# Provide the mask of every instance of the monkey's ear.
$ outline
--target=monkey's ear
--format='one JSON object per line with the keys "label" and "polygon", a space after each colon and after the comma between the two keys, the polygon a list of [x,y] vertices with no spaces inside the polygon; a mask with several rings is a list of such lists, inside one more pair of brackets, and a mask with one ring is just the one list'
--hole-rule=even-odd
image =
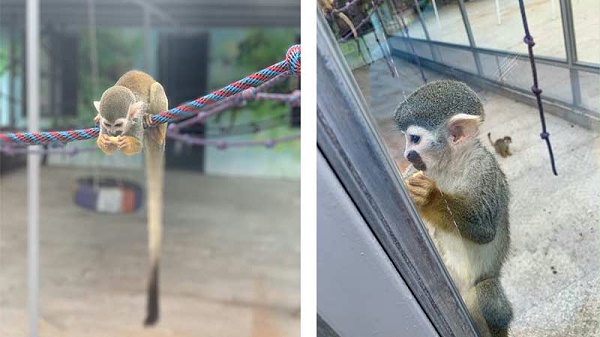
{"label": "monkey's ear", "polygon": [[480,116],[465,114],[456,114],[449,119],[447,125],[449,136],[451,143],[456,144],[466,139],[476,137],[478,133],[478,128],[482,120]]}
{"label": "monkey's ear", "polygon": [[95,101],[93,102],[95,107],[98,113],[99,111],[100,113],[100,101]]}
{"label": "monkey's ear", "polygon": [[131,104],[129,108],[128,114],[128,118],[130,119],[135,118],[140,116],[143,111],[144,106],[144,102],[142,101],[138,101],[138,102]]}

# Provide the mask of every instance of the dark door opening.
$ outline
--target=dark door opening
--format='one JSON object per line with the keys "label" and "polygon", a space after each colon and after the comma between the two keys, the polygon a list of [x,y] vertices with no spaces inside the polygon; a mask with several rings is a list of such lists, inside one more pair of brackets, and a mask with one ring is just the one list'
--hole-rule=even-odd
{"label": "dark door opening", "polygon": [[[206,94],[208,72],[207,68],[208,60],[209,37],[207,33],[194,33],[196,34],[177,35],[165,34],[160,37],[159,44],[159,81],[163,86],[169,100],[169,109],[183,103],[193,100]],[[167,168],[176,169],[181,169],[204,172],[204,146],[192,145],[176,140],[167,139],[165,152]],[[201,137],[205,135],[205,125],[196,125],[182,130],[182,132]]]}

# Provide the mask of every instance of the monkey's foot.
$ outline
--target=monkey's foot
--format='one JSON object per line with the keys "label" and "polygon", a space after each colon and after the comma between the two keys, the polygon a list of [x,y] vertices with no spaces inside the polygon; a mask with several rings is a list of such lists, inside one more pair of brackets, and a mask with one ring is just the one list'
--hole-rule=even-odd
{"label": "monkey's foot", "polygon": [[121,136],[117,142],[117,145],[122,154],[128,155],[132,155],[136,154],[140,152],[143,146],[141,141],[134,137],[130,136]]}
{"label": "monkey's foot", "polygon": [[432,202],[438,195],[439,191],[436,185],[435,181],[427,177],[420,171],[414,174],[407,179],[407,189],[411,198],[416,206],[422,207]]}
{"label": "monkey's foot", "polygon": [[108,135],[104,134],[103,134],[98,137],[98,138],[96,142],[98,147],[102,150],[104,154],[109,155],[113,154],[117,147],[112,141]]}
{"label": "monkey's foot", "polygon": [[144,113],[142,120],[144,130],[145,129],[146,129],[151,125],[152,119],[152,114],[148,113]]}

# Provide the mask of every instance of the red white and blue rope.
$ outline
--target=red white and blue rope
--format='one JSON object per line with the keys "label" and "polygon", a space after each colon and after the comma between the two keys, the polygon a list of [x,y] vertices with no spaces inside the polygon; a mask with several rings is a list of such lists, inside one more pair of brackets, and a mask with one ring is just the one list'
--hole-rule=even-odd
{"label": "red white and blue rope", "polygon": [[[246,77],[221,89],[197,99],[153,116],[150,125],[150,127],[183,119],[197,114],[208,106],[227,98],[241,93],[248,89],[257,87],[281,75],[293,75],[300,76],[300,61],[301,57],[300,50],[300,45],[294,45],[288,49],[285,60],[270,66],[260,71]],[[74,141],[97,138],[99,134],[99,127],[77,130],[55,131],[32,133],[25,132],[19,133],[0,133],[0,144],[31,145],[63,144]]]}

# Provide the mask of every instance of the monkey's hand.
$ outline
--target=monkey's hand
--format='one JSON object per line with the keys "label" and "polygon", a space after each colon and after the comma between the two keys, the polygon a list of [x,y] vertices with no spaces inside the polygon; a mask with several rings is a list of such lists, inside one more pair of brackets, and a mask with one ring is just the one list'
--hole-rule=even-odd
{"label": "monkey's hand", "polygon": [[117,145],[122,154],[128,155],[132,155],[136,154],[140,152],[143,146],[141,141],[138,139],[134,137],[130,136],[120,136],[117,142]]}
{"label": "monkey's hand", "polygon": [[153,115],[149,113],[144,113],[142,120],[144,130],[145,129],[149,129],[147,128],[151,125],[152,117]]}
{"label": "monkey's hand", "polygon": [[98,147],[102,150],[104,154],[109,155],[113,154],[113,153],[117,147],[112,141],[109,136],[105,134],[101,134],[98,138],[96,143]]}
{"label": "monkey's hand", "polygon": [[410,196],[417,208],[421,217],[429,223],[440,229],[453,232],[458,231],[459,235],[478,243],[486,243],[492,240],[494,236],[494,231],[480,231],[483,227],[473,223],[473,206],[469,203],[464,195],[447,193],[443,193],[437,186],[434,180],[424,176],[422,172],[418,172],[407,179],[407,188]]}
{"label": "monkey's hand", "polygon": [[407,187],[409,195],[414,203],[420,210],[432,204],[442,195],[436,184],[435,181],[427,177],[420,171],[410,176],[407,180]]}

